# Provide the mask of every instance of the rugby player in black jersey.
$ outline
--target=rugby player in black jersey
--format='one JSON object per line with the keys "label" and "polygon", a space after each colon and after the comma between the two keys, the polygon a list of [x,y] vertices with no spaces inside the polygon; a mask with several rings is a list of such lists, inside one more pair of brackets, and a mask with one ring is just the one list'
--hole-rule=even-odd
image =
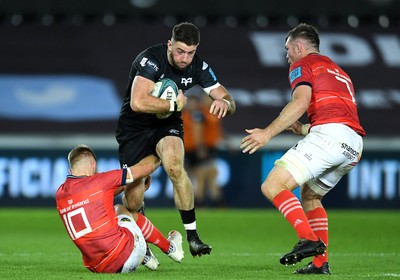
{"label": "rugby player in black jersey", "polygon": [[[155,154],[161,159],[163,167],[173,183],[175,204],[179,211],[185,230],[191,254],[195,256],[210,254],[212,248],[201,241],[197,232],[193,189],[192,184],[184,168],[184,154],[183,131],[181,112],[187,101],[184,92],[195,85],[200,86],[213,101],[210,107],[210,113],[220,118],[233,114],[236,108],[234,100],[224,86],[220,84],[211,68],[196,52],[200,42],[200,33],[198,27],[188,22],[182,22],[173,27],[171,39],[166,43],[151,46],[140,53],[133,61],[116,132],[116,138],[119,144],[119,158],[121,165],[132,166],[148,155]],[[155,97],[151,94],[156,82],[163,78],[169,78],[175,81],[179,89],[179,93],[176,101],[169,101]],[[127,205],[131,210],[139,210],[142,205],[145,187],[149,182],[145,178],[137,180],[136,195],[124,198]],[[173,112],[169,117],[162,119],[156,118],[156,114],[164,112]],[[158,260],[157,266],[148,268],[156,270],[158,264]]]}

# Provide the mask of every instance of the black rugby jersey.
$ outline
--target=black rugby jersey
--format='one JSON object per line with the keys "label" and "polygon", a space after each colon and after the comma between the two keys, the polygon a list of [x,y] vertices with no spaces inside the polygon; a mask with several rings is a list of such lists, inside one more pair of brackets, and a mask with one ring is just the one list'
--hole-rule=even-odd
{"label": "black rugby jersey", "polygon": [[216,77],[209,65],[196,54],[195,55],[191,64],[182,71],[177,69],[169,64],[167,57],[167,44],[159,44],[150,47],[139,54],[133,61],[129,75],[129,80],[126,88],[122,107],[120,113],[116,135],[118,142],[122,142],[129,139],[131,135],[136,135],[140,130],[148,128],[155,128],[170,123],[174,120],[181,118],[181,112],[175,112],[169,117],[165,119],[158,119],[155,114],[134,112],[130,106],[131,90],[131,86],[136,75],[142,76],[156,82],[163,78],[171,78],[183,92],[196,85],[207,88],[217,84],[218,82]]}

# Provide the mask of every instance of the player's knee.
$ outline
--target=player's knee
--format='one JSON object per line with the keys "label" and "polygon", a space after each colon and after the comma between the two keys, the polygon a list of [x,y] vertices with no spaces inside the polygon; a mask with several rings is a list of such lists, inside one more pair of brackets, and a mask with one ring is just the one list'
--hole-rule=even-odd
{"label": "player's knee", "polygon": [[265,181],[261,186],[261,191],[265,197],[269,199],[271,202],[281,191],[286,190],[280,186],[268,184]]}
{"label": "player's knee", "polygon": [[121,199],[124,207],[125,206],[129,211],[137,212],[141,208],[143,201],[143,199],[139,199],[134,197],[135,196],[130,196],[128,197],[124,194]]}
{"label": "player's knee", "polygon": [[270,187],[265,183],[264,182],[261,186],[261,191],[264,196],[271,200],[273,198],[270,198],[272,194],[271,193],[271,187]]}
{"label": "player's knee", "polygon": [[173,182],[179,180],[181,180],[182,176],[187,176],[187,175],[182,165],[176,163],[168,166],[166,170],[170,178]]}

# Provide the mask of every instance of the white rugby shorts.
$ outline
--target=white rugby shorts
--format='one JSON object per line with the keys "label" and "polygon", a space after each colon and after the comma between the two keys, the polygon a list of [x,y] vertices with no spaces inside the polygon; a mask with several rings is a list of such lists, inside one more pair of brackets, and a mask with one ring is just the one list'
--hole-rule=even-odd
{"label": "white rugby shorts", "polygon": [[[139,267],[143,260],[146,252],[146,243],[142,233],[140,229],[137,225],[132,216],[124,215],[126,214],[122,214],[117,216],[118,218],[118,222],[119,226],[127,228],[134,236],[134,248],[131,254],[125,263],[120,273],[126,273],[134,271]],[[124,221],[120,221],[124,218],[128,218],[132,222]]]}
{"label": "white rugby shorts", "polygon": [[363,147],[363,138],[353,130],[347,126],[342,124],[325,124],[312,127],[309,134],[289,150],[279,159],[274,164],[285,168],[293,177],[300,186],[306,183],[313,191],[323,196],[328,192],[339,182],[341,178],[357,165],[361,158]]}

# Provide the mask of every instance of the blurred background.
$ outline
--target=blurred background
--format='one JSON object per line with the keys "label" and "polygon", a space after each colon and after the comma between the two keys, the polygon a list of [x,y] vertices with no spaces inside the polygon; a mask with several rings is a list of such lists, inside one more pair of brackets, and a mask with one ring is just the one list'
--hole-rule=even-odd
{"label": "blurred background", "polygon": [[[222,121],[224,136],[217,148],[218,183],[223,195],[223,207],[272,207],[261,194],[260,185],[276,160],[300,138],[284,132],[260,151],[250,156],[241,154],[239,147],[245,128],[263,127],[273,120],[291,97],[287,78],[288,66],[285,57],[284,41],[287,31],[302,21],[319,27],[321,35],[321,52],[331,57],[351,76],[355,87],[361,123],[367,131],[363,160],[325,199],[326,206],[333,208],[400,208],[400,29],[400,0],[304,1],[295,0],[263,1],[209,0],[195,1],[173,0],[168,1],[154,0],[44,0],[26,1],[0,0],[0,207],[55,206],[54,193],[68,173],[67,153],[77,144],[84,143],[95,148],[99,161],[99,172],[118,167],[118,147],[114,134],[131,63],[137,54],[150,45],[167,41],[175,24],[182,21],[191,21],[201,28],[201,43],[197,52],[212,68],[220,81],[236,99],[237,114]],[[146,194],[147,205],[151,207],[173,207],[172,187],[163,170],[159,169],[154,173],[152,186]]]}

